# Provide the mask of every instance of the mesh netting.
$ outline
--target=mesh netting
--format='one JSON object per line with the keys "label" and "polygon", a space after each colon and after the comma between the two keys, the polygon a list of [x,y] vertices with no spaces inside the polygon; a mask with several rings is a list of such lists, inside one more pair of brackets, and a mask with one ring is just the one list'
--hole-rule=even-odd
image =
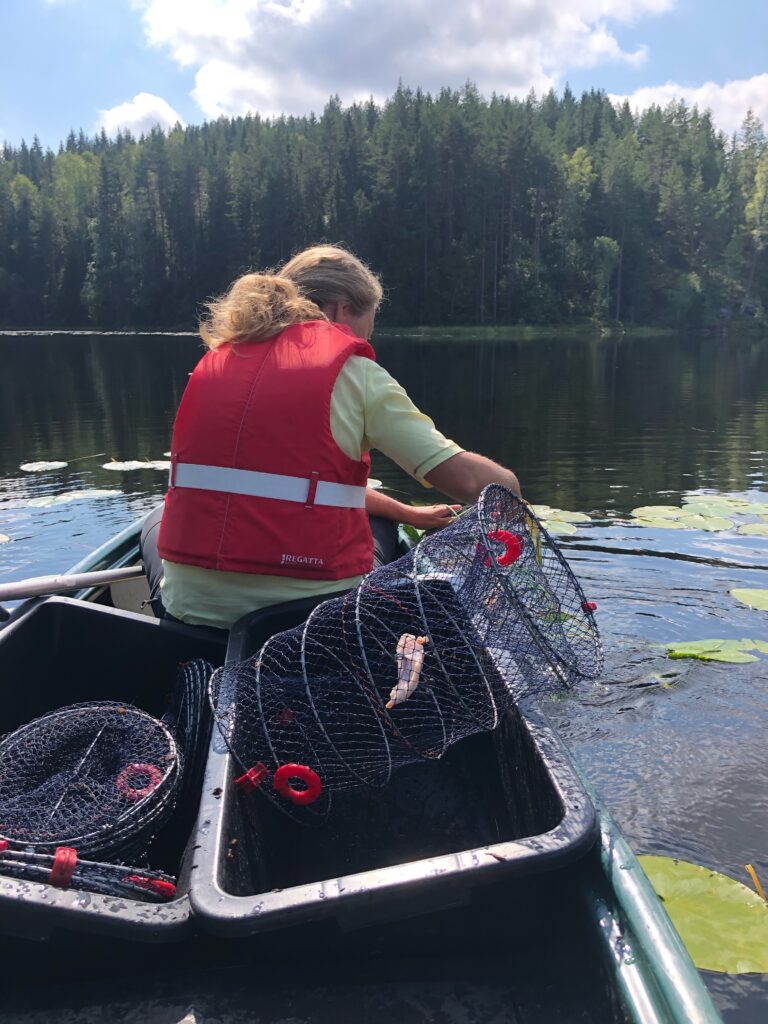
{"label": "mesh netting", "polygon": [[54,711],[16,730],[0,742],[0,838],[14,846],[33,846],[36,852],[46,852],[63,845],[77,848],[79,856],[115,859],[144,849],[173,810],[181,764],[174,738],[167,726],[143,711],[123,703],[103,702],[74,705]]}
{"label": "mesh netting", "polygon": [[17,879],[48,884],[65,889],[72,888],[104,895],[121,896],[141,901],[158,903],[170,901],[176,896],[175,878],[164,873],[146,868],[84,860],[79,858],[75,849],[60,846],[53,854],[42,854],[27,850],[13,850],[9,848],[0,851],[0,874]]}
{"label": "mesh netting", "polygon": [[210,706],[207,697],[208,681],[213,671],[213,666],[201,658],[180,664],[170,706],[163,719],[173,735],[180,753],[183,768],[177,800],[181,807],[185,807],[197,798],[207,753],[207,743],[211,726]]}
{"label": "mesh netting", "polygon": [[270,638],[253,658],[215,672],[209,691],[217,725],[244,773],[238,781],[243,790],[258,789],[286,810],[299,809],[304,820],[327,813],[332,792],[362,786],[384,786],[399,765],[442,756],[450,745],[475,732],[493,729],[512,701],[600,673],[602,655],[592,605],[588,602],[559,550],[528,507],[505,488],[493,485],[453,524],[423,539],[409,555],[368,575],[354,591],[318,606],[303,625]]}

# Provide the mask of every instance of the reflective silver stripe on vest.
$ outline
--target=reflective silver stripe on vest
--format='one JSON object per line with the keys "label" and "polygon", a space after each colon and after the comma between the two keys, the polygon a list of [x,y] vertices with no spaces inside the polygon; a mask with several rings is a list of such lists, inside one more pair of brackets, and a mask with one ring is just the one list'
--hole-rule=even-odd
{"label": "reflective silver stripe on vest", "polygon": [[[172,486],[217,491],[227,493],[305,503],[309,493],[310,479],[284,475],[230,468],[193,464],[175,463],[171,469]],[[365,488],[320,480],[317,484],[314,505],[344,508],[365,508]]]}

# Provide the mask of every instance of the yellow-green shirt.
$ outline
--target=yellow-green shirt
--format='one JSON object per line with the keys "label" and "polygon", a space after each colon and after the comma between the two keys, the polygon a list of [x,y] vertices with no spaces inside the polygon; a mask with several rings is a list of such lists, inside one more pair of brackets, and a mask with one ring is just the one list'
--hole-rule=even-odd
{"label": "yellow-green shirt", "polygon": [[[331,428],[334,439],[344,453],[356,460],[372,448],[378,449],[425,486],[429,486],[424,477],[444,461],[463,450],[439,432],[430,418],[418,410],[399,383],[384,369],[372,360],[353,355],[346,361],[334,385],[331,402]],[[228,629],[240,616],[259,608],[295,599],[346,590],[360,582],[360,576],[337,580],[314,580],[246,573],[218,571],[164,560],[163,603],[171,615],[185,622]]]}

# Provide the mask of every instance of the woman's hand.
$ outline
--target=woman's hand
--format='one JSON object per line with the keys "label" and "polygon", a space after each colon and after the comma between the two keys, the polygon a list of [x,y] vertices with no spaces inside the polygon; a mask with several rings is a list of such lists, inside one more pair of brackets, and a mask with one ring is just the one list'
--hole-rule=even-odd
{"label": "woman's hand", "polygon": [[409,505],[396,500],[378,490],[367,488],[366,493],[366,511],[370,514],[413,526],[421,530],[439,528],[453,521],[462,506],[445,504],[422,506]]}
{"label": "woman's hand", "polygon": [[407,516],[402,521],[419,529],[433,529],[441,527],[453,522],[462,506],[460,505],[437,504],[428,506],[409,506]]}

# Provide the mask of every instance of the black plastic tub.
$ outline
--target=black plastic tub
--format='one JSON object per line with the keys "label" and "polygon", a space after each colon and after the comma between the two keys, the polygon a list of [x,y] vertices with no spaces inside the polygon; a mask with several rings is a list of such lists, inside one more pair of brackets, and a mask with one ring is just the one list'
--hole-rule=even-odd
{"label": "black plastic tub", "polygon": [[[125,701],[158,716],[164,713],[180,662],[200,657],[216,665],[223,661],[225,642],[186,626],[63,597],[54,597],[33,604],[0,631],[0,733],[7,733],[49,711],[70,704],[95,700]],[[195,815],[195,807],[175,813],[153,842],[148,855],[151,866],[178,877],[177,898],[161,905],[32,883],[0,875],[0,934],[41,940],[62,929],[108,935],[141,942],[175,941],[186,937],[190,930],[187,849]]]}
{"label": "black plastic tub", "polygon": [[[441,911],[492,900],[494,887],[501,886],[505,899],[524,892],[528,879],[574,863],[591,849],[597,836],[596,812],[560,741],[532,709],[530,714],[511,711],[496,731],[473,736],[452,747],[441,761],[403,767],[384,789],[335,794],[332,811],[321,826],[310,827],[294,822],[257,793],[245,795],[232,782],[241,771],[214,726],[203,791],[190,893],[193,910],[201,925],[219,934],[235,937],[331,917],[342,931],[431,916],[438,921]],[[316,602],[308,599],[255,612],[236,623],[230,634],[226,661],[237,662],[256,652],[268,636],[302,622]]]}

